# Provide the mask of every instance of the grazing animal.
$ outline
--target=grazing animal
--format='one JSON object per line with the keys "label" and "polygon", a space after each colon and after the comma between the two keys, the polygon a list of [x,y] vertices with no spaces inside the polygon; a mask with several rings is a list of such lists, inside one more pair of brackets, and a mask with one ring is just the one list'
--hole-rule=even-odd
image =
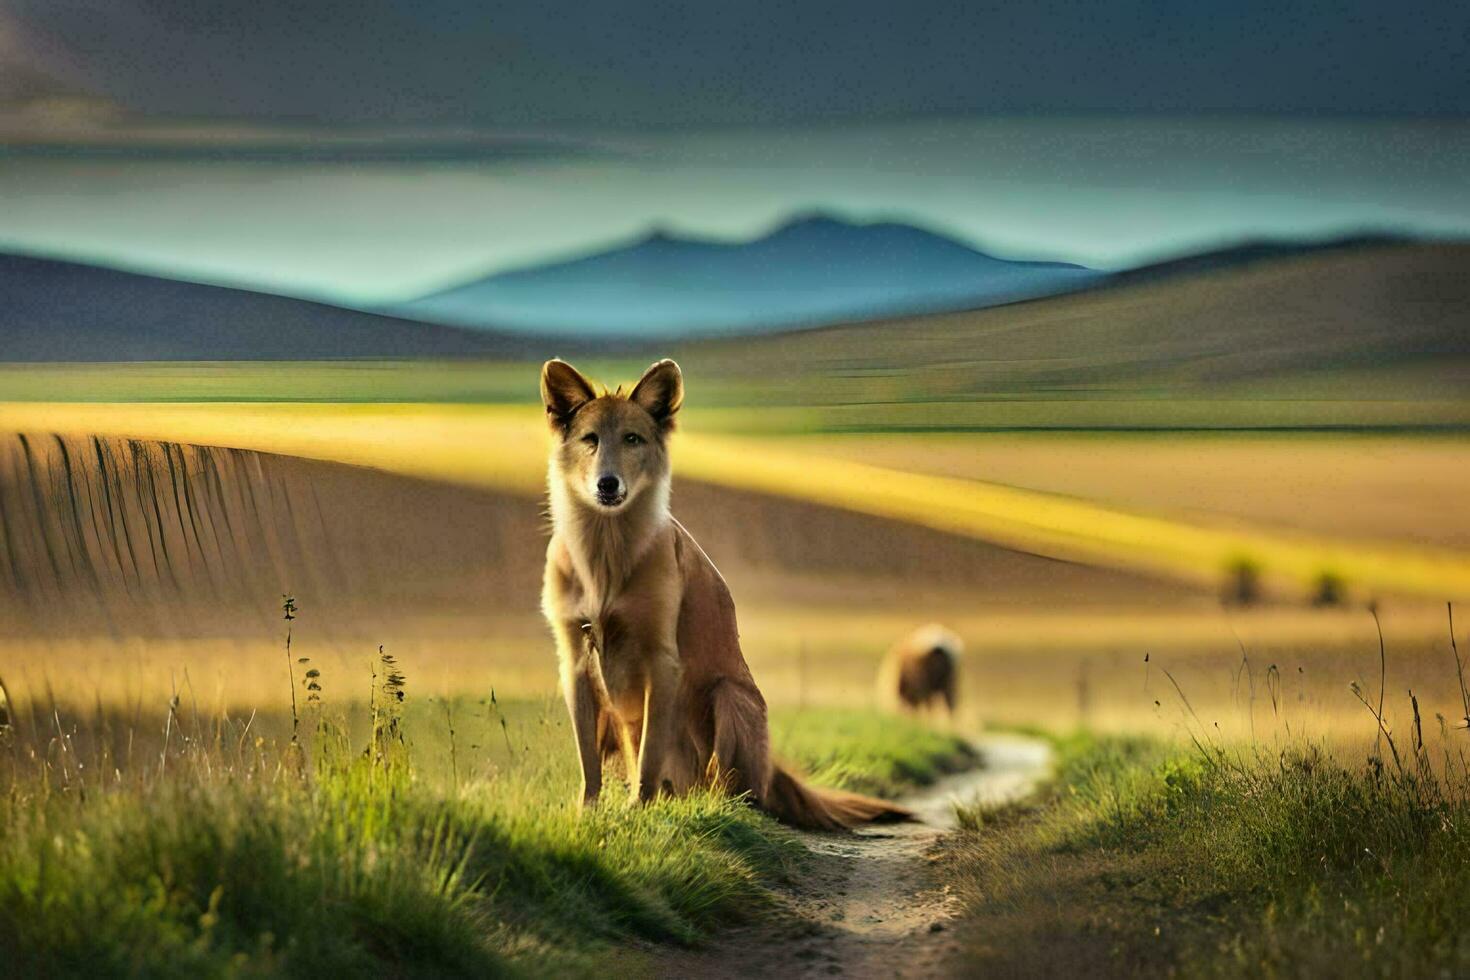
{"label": "grazing animal", "polygon": [[547,554],[541,604],[556,640],[562,689],[571,718],[581,765],[583,806],[598,801],[605,759],[622,757],[635,799],[640,801],[701,786],[717,786],[742,794],[783,822],[802,828],[836,830],[866,822],[909,819],[909,811],[866,796],[809,787],[771,760],[766,705],[741,653],[732,598],[717,568],[669,511],[671,473],[668,442],[684,395],[681,371],[671,359],[654,363],[628,393],[600,391],[570,365],[554,358],[541,369],[541,394],[553,435],[548,482],[553,531]]}
{"label": "grazing animal", "polygon": [[880,699],[903,710],[918,711],[932,707],[938,702],[943,704],[948,715],[952,718],[956,701],[959,656],[963,651],[963,642],[956,634],[935,623],[916,630],[896,643],[886,655],[879,672],[878,689]]}

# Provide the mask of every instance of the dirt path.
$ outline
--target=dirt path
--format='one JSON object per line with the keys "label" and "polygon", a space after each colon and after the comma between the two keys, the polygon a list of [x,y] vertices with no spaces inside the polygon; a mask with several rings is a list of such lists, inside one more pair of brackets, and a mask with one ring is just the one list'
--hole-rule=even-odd
{"label": "dirt path", "polygon": [[780,923],[756,925],[728,933],[707,949],[668,956],[658,964],[658,976],[688,978],[762,977],[767,978],[825,977],[876,978],[944,976],[946,960],[957,951],[948,922],[959,911],[952,896],[935,882],[928,855],[931,843],[954,827],[953,800],[1003,802],[1026,794],[1045,773],[1050,753],[1045,743],[1023,738],[989,737],[978,743],[986,761],[984,767],[951,777],[902,802],[919,813],[923,822],[862,831],[854,835],[804,835],[814,857],[793,890],[782,896],[788,908]]}

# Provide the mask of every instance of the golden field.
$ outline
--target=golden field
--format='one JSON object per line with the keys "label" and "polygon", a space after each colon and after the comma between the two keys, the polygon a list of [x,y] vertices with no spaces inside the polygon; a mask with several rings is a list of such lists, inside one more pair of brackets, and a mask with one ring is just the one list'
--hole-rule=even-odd
{"label": "golden field", "polygon": [[[1087,448],[1033,442],[987,455],[984,437],[913,437],[910,441],[853,437],[781,440],[703,434],[696,429],[679,442],[679,473],[688,478],[915,523],[1050,556],[1142,569],[1213,584],[1232,564],[1249,563],[1270,583],[1307,594],[1327,575],[1366,598],[1392,592],[1432,599],[1470,597],[1470,559],[1452,549],[1455,526],[1465,519],[1453,505],[1465,464],[1458,439],[1392,449],[1412,459],[1363,464],[1364,444],[1339,436],[1332,444],[1302,447],[1274,440],[1203,448],[1174,442],[1162,462],[1147,442],[1132,451],[1113,446],[1093,461]],[[236,447],[369,466],[400,474],[518,493],[536,493],[541,481],[545,439],[536,409],[512,406],[334,404],[13,404],[0,405],[0,429],[89,432]],[[1396,535],[1362,538],[1360,503],[1392,499],[1405,482],[1416,487],[1397,507],[1401,515]],[[1177,513],[1200,484],[1210,485],[1194,506],[1208,514],[1212,501],[1232,500],[1224,521]],[[1049,468],[1056,476],[1009,486],[1006,458],[1012,468]],[[1292,498],[1306,514],[1308,531],[1276,522]],[[1421,534],[1403,534],[1403,511],[1415,515]],[[1082,491],[1101,481],[1100,500]],[[1368,469],[1379,471],[1377,480],[1360,479]],[[1157,474],[1177,474],[1172,487]],[[823,458],[814,477],[812,455]],[[991,475],[989,456],[1000,457]],[[1332,474],[1351,466],[1346,478]]]}
{"label": "golden field", "polygon": [[[1381,596],[1393,690],[1414,688],[1429,712],[1457,717],[1443,601],[1470,592],[1470,562],[1460,550],[1463,516],[1450,505],[1466,467],[1454,437],[1044,434],[737,436],[707,432],[696,410],[676,440],[676,511],[726,572],[740,607],[743,641],[757,677],[776,703],[872,704],[875,665],[890,641],[922,621],[944,620],[967,638],[966,714],[985,722],[1177,730],[1184,715],[1167,668],[1208,723],[1236,732],[1291,711],[1301,725],[1361,731],[1361,709],[1345,686],[1377,672],[1377,634],[1360,600]],[[280,675],[278,594],[291,590],[303,606],[297,639],[341,676],[356,676],[381,643],[413,665],[420,684],[439,693],[545,695],[555,676],[536,605],[544,524],[539,504],[547,437],[535,406],[299,403],[13,404],[0,405],[0,431],[30,433],[27,451],[9,437],[0,501],[9,509],[9,567],[21,570],[0,620],[8,650],[3,676],[21,692],[50,688],[68,700],[150,701],[184,688],[207,705],[276,705],[288,691]],[[121,504],[94,470],[97,434],[116,460],[112,481],[139,494],[121,528],[154,525],[174,564],[125,561],[115,553]],[[1217,596],[1230,564],[1244,556],[1258,564],[1274,600],[1246,608],[1222,608]],[[1347,605],[1316,610],[1304,601],[1324,570],[1347,583]],[[232,447],[248,454],[160,448],[162,443]],[[26,527],[50,528],[16,551]],[[140,458],[124,437],[148,441]]]}

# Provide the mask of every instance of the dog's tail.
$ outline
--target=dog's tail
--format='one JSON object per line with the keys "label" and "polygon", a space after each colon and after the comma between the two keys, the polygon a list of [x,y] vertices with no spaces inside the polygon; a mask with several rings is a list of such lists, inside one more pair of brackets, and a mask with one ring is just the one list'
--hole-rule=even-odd
{"label": "dog's tail", "polygon": [[897,822],[915,819],[911,811],[892,803],[855,793],[809,786],[780,766],[775,766],[762,807],[783,823],[805,829],[832,831],[849,829],[861,824]]}
{"label": "dog's tail", "polygon": [[771,763],[765,703],[755,686],[721,680],[710,691],[714,736],[710,780],[735,793],[748,792],[760,807],[785,824],[805,829],[837,831],[872,822],[892,822],[913,819],[912,812],[887,802],[858,794],[808,786],[788,771]]}

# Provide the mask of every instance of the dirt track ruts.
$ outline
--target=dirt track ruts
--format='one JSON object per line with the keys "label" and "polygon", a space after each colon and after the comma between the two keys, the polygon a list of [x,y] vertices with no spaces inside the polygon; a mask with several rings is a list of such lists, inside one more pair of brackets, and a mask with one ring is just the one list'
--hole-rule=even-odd
{"label": "dirt track ruts", "polygon": [[654,975],[671,978],[808,977],[895,978],[953,975],[952,960],[960,952],[948,923],[960,912],[956,899],[936,879],[928,853],[937,839],[954,828],[953,802],[1002,802],[1026,795],[1046,773],[1050,752],[1044,743],[1029,739],[994,736],[977,743],[984,757],[983,767],[953,776],[903,801],[918,813],[922,822],[863,830],[851,835],[803,834],[812,857],[791,889],[779,896],[784,908],[769,921],[729,931],[704,948],[672,954],[657,961]]}

